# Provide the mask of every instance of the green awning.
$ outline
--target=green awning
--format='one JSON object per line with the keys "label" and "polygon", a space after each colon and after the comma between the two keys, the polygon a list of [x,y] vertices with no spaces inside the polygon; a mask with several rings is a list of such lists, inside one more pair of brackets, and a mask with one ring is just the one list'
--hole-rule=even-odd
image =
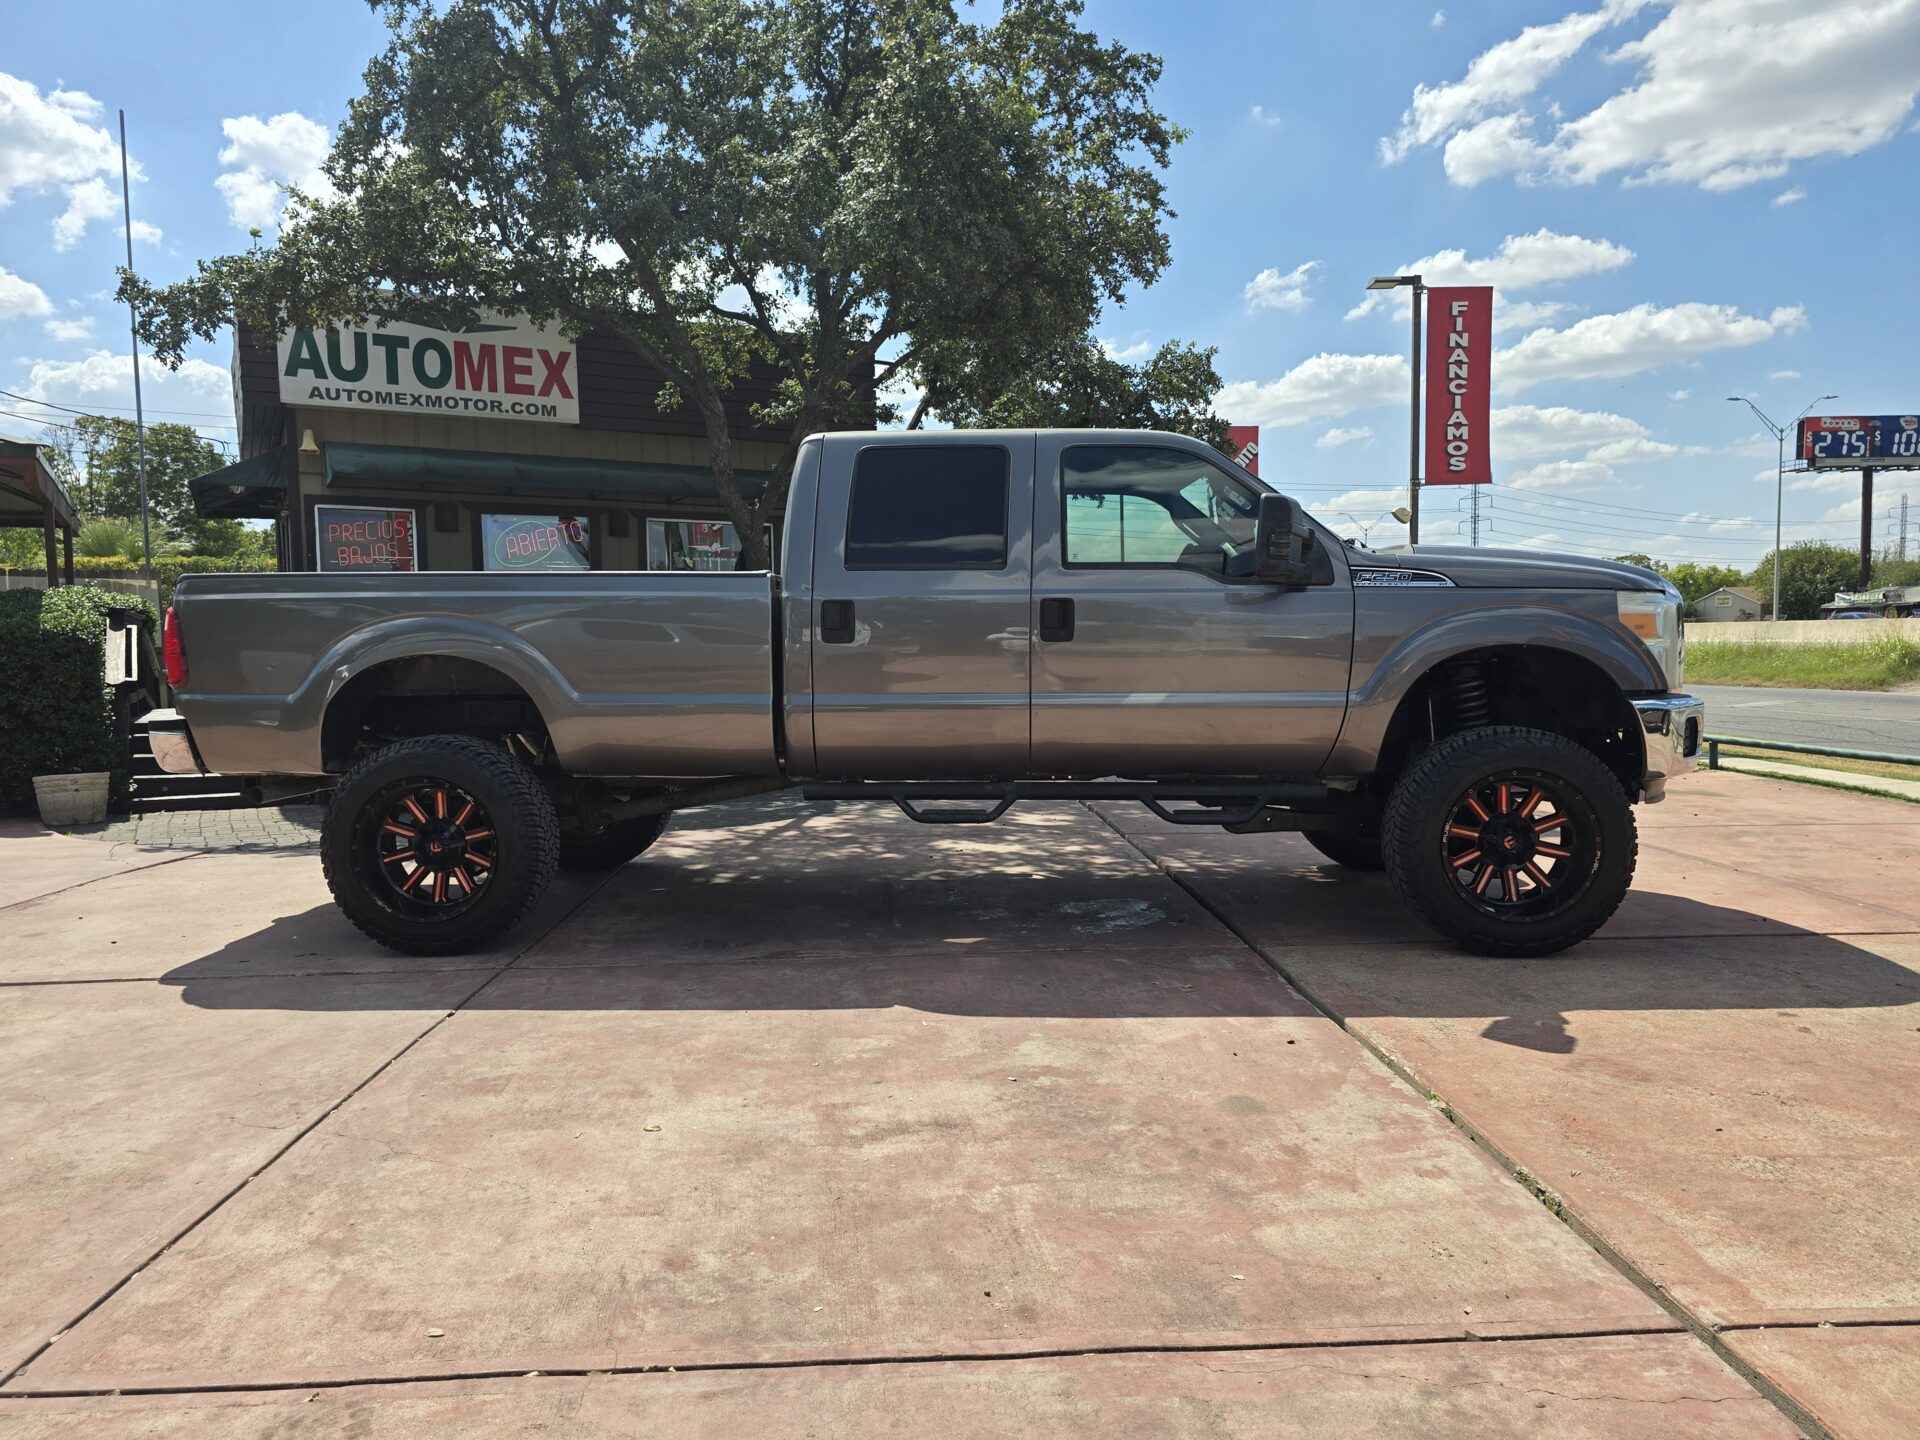
{"label": "green awning", "polygon": [[[325,446],[326,486],[408,490],[478,492],[508,496],[543,496],[623,502],[648,501],[717,500],[712,474],[705,467],[660,463],[645,463],[328,442]],[[764,472],[736,471],[740,492],[750,498],[760,494],[770,477]]]}
{"label": "green awning", "polygon": [[189,480],[189,490],[197,513],[204,518],[273,519],[282,512],[288,481],[288,457],[284,447],[276,447],[253,457]]}

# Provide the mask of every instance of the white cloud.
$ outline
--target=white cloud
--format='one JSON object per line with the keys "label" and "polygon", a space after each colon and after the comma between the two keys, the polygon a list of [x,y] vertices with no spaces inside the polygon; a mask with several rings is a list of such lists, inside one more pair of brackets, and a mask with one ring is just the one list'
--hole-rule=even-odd
{"label": "white cloud", "polygon": [[[132,363],[130,356],[100,348],[77,360],[37,359],[29,364],[25,382],[18,387],[28,397],[84,409],[90,407],[130,412],[133,404]],[[210,418],[230,418],[232,406],[232,378],[227,368],[193,356],[174,372],[150,363],[142,368],[143,398],[149,418],[186,418],[180,411]]]}
{"label": "white cloud", "polygon": [[1435,11],[1429,22],[1431,29],[1438,30],[1445,28],[1447,21],[1447,14],[1443,9]]}
{"label": "white cloud", "polygon": [[1374,432],[1371,427],[1360,426],[1349,428],[1335,427],[1327,430],[1315,442],[1317,448],[1330,449],[1353,445],[1369,446],[1374,438]]}
{"label": "white cloud", "polygon": [[1248,118],[1254,123],[1269,128],[1279,128],[1283,123],[1283,117],[1266,109],[1263,105],[1254,104],[1250,109]]}
{"label": "white cloud", "polygon": [[51,319],[44,322],[43,330],[51,338],[57,341],[70,343],[90,339],[94,330],[93,317],[83,316],[75,319]]}
{"label": "white cloud", "polygon": [[[1791,491],[1807,493],[1834,492],[1858,492],[1861,482],[1857,471],[1809,471],[1788,476],[1786,488]],[[1772,486],[1776,480],[1776,470],[1769,468],[1753,477]]]}
{"label": "white cloud", "polygon": [[1612,486],[1615,471],[1606,463],[1593,460],[1560,460],[1545,462],[1523,471],[1513,477],[1509,484],[1515,489],[1560,489],[1589,490]]}
{"label": "white cloud", "polygon": [[1785,382],[1798,380],[1802,378],[1801,372],[1791,369],[1781,369],[1769,373],[1769,380],[1773,382]]}
{"label": "white cloud", "polygon": [[1495,334],[1518,330],[1529,331],[1549,323],[1574,308],[1563,302],[1513,301],[1495,305],[1493,313],[1493,330]]}
{"label": "white cloud", "polygon": [[1858,521],[1861,515],[1862,501],[1857,497],[1830,508],[1821,517],[1823,522]]}
{"label": "white cloud", "polygon": [[329,150],[328,128],[296,112],[286,112],[265,120],[253,115],[223,118],[221,125],[228,142],[217,157],[224,170],[213,183],[226,202],[230,221],[238,227],[267,229],[277,225],[285,205],[285,187],[291,186],[318,197],[332,193],[321,167]]}
{"label": "white cloud", "polygon": [[0,72],[0,207],[8,204],[16,190],[37,190],[74,185],[90,177],[118,171],[117,143],[105,128],[85,123],[99,113],[100,104],[80,91],[56,90],[43,97],[34,84]]}
{"label": "white cloud", "polygon": [[1641,9],[1646,0],[1612,0],[1597,10],[1575,13],[1548,24],[1527,27],[1520,35],[1497,44],[1472,60],[1462,81],[1436,86],[1418,85],[1397,133],[1378,142],[1383,162],[1397,163],[1417,148],[1430,145],[1465,128],[1488,113],[1528,97],[1598,33]]}
{"label": "white cloud", "polygon": [[1807,192],[1802,188],[1796,186],[1780,193],[1774,197],[1771,203],[1774,208],[1782,208],[1801,202],[1807,198]]}
{"label": "white cloud", "polygon": [[1780,307],[1767,318],[1743,314],[1734,307],[1693,302],[1664,308],[1645,304],[1618,313],[1591,317],[1559,330],[1537,330],[1494,356],[1495,382],[1510,393],[1553,380],[1616,378],[1640,373],[1719,350],[1750,346],[1799,329],[1806,323],[1802,307]]}
{"label": "white cloud", "polygon": [[1669,393],[1668,399],[1675,403],[1681,403],[1691,399],[1692,391],[1687,388],[1679,388]]}
{"label": "white cloud", "polygon": [[112,217],[118,208],[117,199],[104,180],[97,177],[69,187],[67,209],[53,221],[53,244],[56,251],[70,250],[92,222]]}
{"label": "white cloud", "polygon": [[1322,261],[1307,261],[1286,273],[1273,266],[1262,270],[1243,288],[1243,297],[1250,311],[1298,312],[1308,305],[1307,285],[1314,272],[1322,267]]}
{"label": "white cloud", "polygon": [[1671,5],[1646,35],[1617,47],[1605,59],[1628,70],[1630,82],[1583,116],[1556,124],[1550,137],[1535,139],[1533,117],[1519,105],[1597,33],[1642,8],[1641,0],[1625,0],[1525,31],[1478,56],[1460,83],[1418,87],[1398,133],[1380,144],[1388,162],[1445,139],[1445,171],[1455,184],[1474,185],[1501,175],[1584,183],[1618,175],[1628,183],[1685,184],[1721,192],[1781,178],[1800,160],[1858,154],[1890,139],[1906,126],[1920,88],[1920,0],[1829,0],[1814,6],[1783,0],[1697,0]]}
{"label": "white cloud", "polygon": [[1604,411],[1587,411],[1565,406],[1539,407],[1525,404],[1496,407],[1490,413],[1491,449],[1504,462],[1519,462],[1588,453],[1608,444],[1645,439],[1646,427],[1628,417]]}
{"label": "white cloud", "polygon": [[1103,336],[1099,342],[1103,351],[1110,359],[1127,364],[1137,364],[1149,358],[1156,349],[1150,337],[1144,332],[1138,332],[1129,340],[1124,342]]}
{"label": "white cloud", "polygon": [[1406,357],[1397,355],[1362,355],[1321,353],[1302,362],[1282,376],[1269,382],[1241,381],[1226,384],[1213,400],[1216,412],[1235,422],[1287,427],[1340,418],[1352,412],[1407,400],[1411,380]]}
{"label": "white cloud", "polygon": [[45,292],[38,286],[0,265],[0,321],[16,318],[44,316],[51,313],[54,307]]}
{"label": "white cloud", "polygon": [[[1544,227],[1534,233],[1505,236],[1495,254],[1469,259],[1464,249],[1447,249],[1406,263],[1393,272],[1400,275],[1419,274],[1427,285],[1490,285],[1503,292],[1514,293],[1621,269],[1636,259],[1633,251],[1610,241],[1554,232]],[[1411,303],[1405,288],[1387,292],[1370,292],[1346,315],[1348,319],[1359,318],[1379,308],[1387,294],[1393,295],[1398,313],[1404,318]],[[1502,307],[1496,304],[1496,324]]]}

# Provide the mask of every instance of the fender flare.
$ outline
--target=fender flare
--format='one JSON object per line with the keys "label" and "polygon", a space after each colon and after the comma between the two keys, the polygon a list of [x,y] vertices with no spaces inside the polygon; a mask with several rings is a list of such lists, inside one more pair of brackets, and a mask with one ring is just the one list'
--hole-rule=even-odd
{"label": "fender flare", "polygon": [[1526,605],[1448,615],[1406,635],[1374,668],[1363,688],[1350,692],[1345,721],[1325,767],[1332,775],[1366,775],[1375,768],[1389,726],[1404,699],[1432,670],[1465,653],[1489,649],[1529,649],[1560,652],[1588,662],[1612,682],[1624,713],[1631,714],[1630,693],[1667,690],[1666,679],[1644,646],[1625,632],[1548,605]]}

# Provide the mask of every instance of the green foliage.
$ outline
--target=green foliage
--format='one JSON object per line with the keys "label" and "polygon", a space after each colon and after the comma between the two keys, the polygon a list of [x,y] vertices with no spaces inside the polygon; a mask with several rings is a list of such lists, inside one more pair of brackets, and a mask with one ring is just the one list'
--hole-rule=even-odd
{"label": "green foliage", "polygon": [[102,518],[88,521],[80,527],[74,542],[76,561],[81,557],[92,558],[115,557],[125,559],[137,560],[141,552],[141,542],[133,526],[121,519]]}
{"label": "green foliage", "polygon": [[[1831,600],[1836,592],[1856,588],[1859,575],[1858,552],[1822,541],[1803,541],[1787,547],[1781,554],[1781,619],[1820,619],[1820,606]],[[1775,555],[1771,551],[1748,577],[1748,582],[1771,604]]]}
{"label": "green foliage", "polygon": [[0,528],[0,569],[38,572],[45,570],[45,554],[43,532],[37,528],[19,527]]}
{"label": "green foliage", "polygon": [[125,793],[127,759],[115,736],[110,695],[103,683],[103,653],[109,607],[142,606],[135,600],[78,584],[45,591],[25,590],[0,593],[0,672],[7,680],[0,688],[0,809],[30,809],[34,804],[31,780],[35,775],[112,771],[116,793]]}
{"label": "green foliage", "polygon": [[[1920,679],[1920,643],[1886,632],[1869,640],[1856,642],[1786,644],[1702,640],[1688,645],[1686,664],[1687,680],[1698,683],[1794,688],[1881,690]],[[1839,630],[1859,622],[1831,622]]]}
{"label": "green foliage", "polygon": [[932,360],[1018,374],[1039,354],[1085,332],[1102,307],[1153,281],[1169,261],[1162,173],[1181,134],[1151,103],[1161,64],[1082,28],[1082,0],[1005,0],[990,22],[964,19],[949,0],[681,0],[661,6],[594,0],[532,6],[509,0],[386,1],[390,45],[369,63],[325,168],[336,198],[296,198],[276,243],[199,264],[195,277],[160,289],[125,273],[120,294],[138,309],[140,336],[165,363],[178,364],[191,335],[213,338],[235,315],[263,331],[367,317],[467,326],[485,309],[525,312],[571,333],[613,332],[659,370],[706,431],[713,477],[753,563],[763,563],[762,520],[785,505],[786,467],[755,503],[739,495],[725,391],[755,355],[773,359],[789,377],[758,419],[783,426],[791,444],[812,431],[868,423],[868,386]]}
{"label": "green foliage", "polygon": [[1920,585],[1920,559],[1902,559],[1884,558],[1873,563],[1871,574],[1871,586],[1876,587],[1899,587]]}
{"label": "green foliage", "polygon": [[1697,562],[1684,562],[1664,569],[1663,573],[1681,593],[1687,605],[1691,606],[1704,596],[1718,589],[1745,585],[1748,579],[1744,573],[1730,566]]}
{"label": "green foliage", "polygon": [[[133,420],[87,414],[49,433],[50,458],[74,502],[84,514],[127,522],[132,543],[120,553],[141,557],[138,434]],[[197,548],[197,527],[204,524],[194,510],[187,482],[227,464],[225,453],[186,424],[159,422],[145,426],[148,493],[155,551],[180,542]]]}
{"label": "green foliage", "polygon": [[1637,551],[1612,557],[1618,562],[1634,565],[1664,574],[1667,568],[1663,562],[1658,562],[1648,555]]}
{"label": "green foliage", "polygon": [[1139,428],[1175,432],[1199,438],[1225,450],[1227,422],[1212,411],[1212,398],[1222,384],[1212,362],[1216,349],[1169,341],[1143,365],[1132,365],[1112,357],[1091,334],[1083,334],[1061,344],[1013,374],[997,373],[977,356],[968,354],[935,382],[945,386],[938,399],[929,391],[926,409],[955,427]]}

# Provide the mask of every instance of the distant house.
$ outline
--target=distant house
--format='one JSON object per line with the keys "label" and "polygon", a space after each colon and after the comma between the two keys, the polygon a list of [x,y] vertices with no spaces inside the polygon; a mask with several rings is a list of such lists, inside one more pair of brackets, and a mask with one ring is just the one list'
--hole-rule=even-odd
{"label": "distant house", "polygon": [[1764,617],[1765,601],[1757,591],[1743,587],[1721,587],[1699,598],[1692,607],[1694,619],[1708,622],[1757,620]]}

